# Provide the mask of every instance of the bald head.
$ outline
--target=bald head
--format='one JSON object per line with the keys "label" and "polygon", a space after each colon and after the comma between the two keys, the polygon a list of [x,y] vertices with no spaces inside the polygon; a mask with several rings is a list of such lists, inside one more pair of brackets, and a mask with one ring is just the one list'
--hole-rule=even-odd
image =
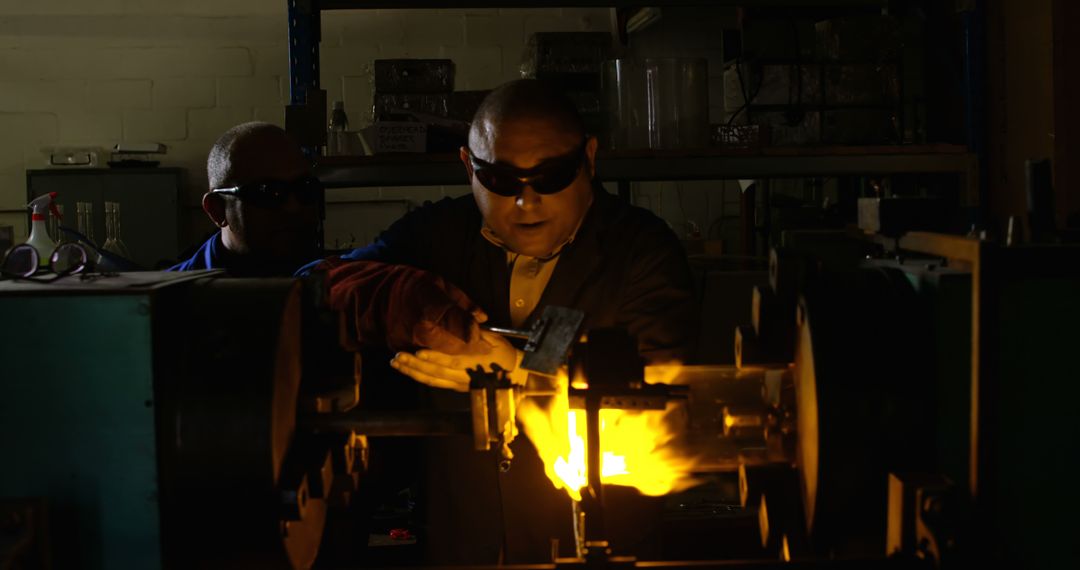
{"label": "bald head", "polygon": [[543,123],[552,129],[575,140],[582,140],[586,134],[584,124],[573,102],[558,88],[547,82],[534,79],[523,79],[506,83],[491,92],[482,102],[473,119],[469,137],[469,147],[475,151],[486,153],[497,131],[504,125],[511,123]]}
{"label": "bald head", "polygon": [[256,180],[263,176],[271,165],[279,161],[284,161],[290,164],[307,163],[306,159],[299,147],[284,130],[273,124],[262,122],[248,122],[236,126],[228,130],[215,142],[208,156],[207,169],[210,189],[232,186]]}
{"label": "bald head", "polygon": [[248,122],[229,129],[215,143],[208,156],[207,168],[210,191],[203,198],[203,208],[213,223],[222,229],[222,241],[228,251],[255,260],[267,269],[268,274],[276,273],[278,265],[294,270],[299,262],[310,260],[315,245],[315,231],[318,221],[318,206],[309,202],[302,202],[291,192],[282,204],[269,204],[251,195],[214,193],[215,189],[238,187],[242,189],[249,189],[272,183],[298,184],[311,175],[311,164],[298,145],[279,127],[268,123]]}

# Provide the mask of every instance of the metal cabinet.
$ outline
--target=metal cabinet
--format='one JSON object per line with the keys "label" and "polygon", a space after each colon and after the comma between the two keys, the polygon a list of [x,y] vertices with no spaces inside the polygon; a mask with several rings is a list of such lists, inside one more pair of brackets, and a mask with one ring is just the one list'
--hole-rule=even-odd
{"label": "metal cabinet", "polygon": [[135,168],[129,169],[27,170],[27,186],[30,199],[49,192],[57,192],[56,203],[63,206],[64,217],[63,225],[76,228],[76,202],[93,202],[93,235],[99,246],[105,241],[105,201],[120,203],[121,221],[121,236],[136,263],[147,269],[159,268],[174,263],[182,246],[180,238],[181,194],[183,186],[183,170],[179,168]]}

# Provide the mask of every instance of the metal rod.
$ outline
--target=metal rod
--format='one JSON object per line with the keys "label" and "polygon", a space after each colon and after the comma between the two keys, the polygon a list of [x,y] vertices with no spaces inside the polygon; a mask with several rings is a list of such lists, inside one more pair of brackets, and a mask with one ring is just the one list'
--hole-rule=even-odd
{"label": "metal rod", "polygon": [[301,428],[315,430],[321,432],[343,432],[352,431],[358,434],[376,437],[436,436],[472,436],[471,414],[464,412],[446,412],[442,413],[428,412],[397,412],[354,410],[346,413],[336,414],[308,414],[300,417],[299,422]]}
{"label": "metal rod", "polygon": [[587,542],[607,540],[602,507],[603,501],[601,477],[602,473],[600,437],[600,417],[601,397],[590,393],[586,398],[586,402],[587,474],[588,487],[584,503],[586,513],[585,522],[585,536]]}
{"label": "metal rod", "polygon": [[529,339],[530,335],[529,331],[491,326],[485,325],[481,325],[480,329],[487,331],[496,333],[507,337],[516,338],[527,340]]}

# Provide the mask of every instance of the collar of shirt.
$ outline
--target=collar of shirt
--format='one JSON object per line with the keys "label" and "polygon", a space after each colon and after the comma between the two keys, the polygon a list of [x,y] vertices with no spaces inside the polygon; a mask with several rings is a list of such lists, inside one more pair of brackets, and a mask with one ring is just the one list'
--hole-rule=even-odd
{"label": "collar of shirt", "polygon": [[[481,235],[489,242],[504,250],[507,254],[508,263],[512,263],[520,255],[508,248],[503,241],[485,222],[481,227]],[[584,214],[574,229],[568,237],[548,255],[534,258],[541,262],[546,262],[556,258],[562,251],[565,247],[573,242],[586,216]]]}

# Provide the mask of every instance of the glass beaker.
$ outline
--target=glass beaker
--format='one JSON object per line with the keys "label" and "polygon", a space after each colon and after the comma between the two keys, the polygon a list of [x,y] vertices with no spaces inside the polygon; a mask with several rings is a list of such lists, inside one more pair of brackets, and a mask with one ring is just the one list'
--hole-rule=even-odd
{"label": "glass beaker", "polygon": [[607,148],[616,149],[641,149],[649,147],[648,131],[646,119],[647,115],[644,65],[641,61],[629,59],[617,59],[604,61],[601,76],[607,116],[608,130]]}
{"label": "glass beaker", "polygon": [[647,123],[650,149],[677,149],[700,148],[708,146],[709,132],[708,66],[705,58],[651,58],[644,61],[647,104]]}

